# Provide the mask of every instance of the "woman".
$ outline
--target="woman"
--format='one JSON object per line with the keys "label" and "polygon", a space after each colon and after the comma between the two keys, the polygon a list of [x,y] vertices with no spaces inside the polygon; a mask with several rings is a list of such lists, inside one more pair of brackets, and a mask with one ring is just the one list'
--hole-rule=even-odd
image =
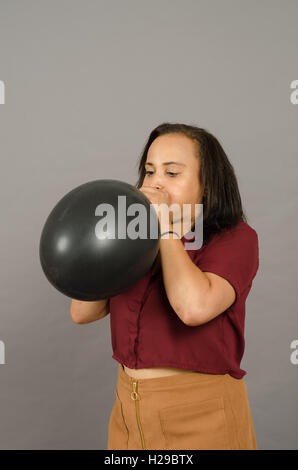
{"label": "woman", "polygon": [[[146,195],[152,204],[177,204],[181,209],[181,217],[172,212],[169,227],[163,227],[164,219],[158,214],[162,229],[158,256],[149,272],[138,282],[125,292],[110,298],[100,316],[110,313],[113,358],[119,362],[115,402],[110,415],[107,449],[209,449],[258,449],[244,376],[247,372],[239,367],[244,351],[245,302],[259,265],[257,233],[248,224],[242,209],[241,200],[234,170],[218,140],[205,129],[183,124],[165,123],[152,130],[140,159],[137,187]],[[203,204],[203,238],[201,246],[193,245],[188,236],[195,225],[197,210],[196,204]],[[191,206],[191,212],[185,215],[183,203]],[[101,317],[93,310],[93,320]]]}
{"label": "woman", "polygon": [[[248,224],[242,209],[241,200],[234,170],[218,140],[205,129],[183,124],[163,123],[152,131],[140,159],[137,187],[147,196],[152,204],[178,204],[183,218],[172,216],[170,226],[161,236],[159,253],[152,268],[142,279],[126,292],[110,298],[109,303],[113,356],[119,363],[115,402],[110,417],[107,449],[258,449],[244,376],[247,372],[239,367],[244,351],[245,302],[259,265],[257,233]],[[203,245],[198,249],[185,249],[186,235],[194,225],[196,216],[196,204],[203,204]],[[191,214],[185,230],[183,204],[190,204]]]}

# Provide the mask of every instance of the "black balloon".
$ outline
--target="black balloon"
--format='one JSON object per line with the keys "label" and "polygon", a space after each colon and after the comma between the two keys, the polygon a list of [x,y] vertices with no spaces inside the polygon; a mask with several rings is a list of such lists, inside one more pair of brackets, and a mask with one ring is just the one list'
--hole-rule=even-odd
{"label": "black balloon", "polygon": [[[70,298],[86,301],[95,301],[116,295],[126,290],[133,285],[145,275],[151,267],[158,252],[160,232],[157,214],[147,197],[135,187],[122,181],[110,179],[104,179],[87,182],[75,188],[65,195],[56,205],[47,218],[41,234],[39,249],[40,262],[43,270],[48,280],[56,289]],[[118,237],[118,229],[125,233],[128,223],[139,215],[126,215],[126,219],[120,218],[118,222],[118,196],[126,196],[126,208],[135,203],[145,205],[147,222],[146,237],[133,239],[127,236],[123,238]],[[98,205],[104,203],[111,205],[115,211],[115,230],[113,234],[115,238],[106,237],[106,228],[98,228],[98,222],[104,218],[95,214]],[[153,222],[157,228],[156,237],[150,237],[150,228]],[[99,233],[105,233],[105,239],[98,237]]]}

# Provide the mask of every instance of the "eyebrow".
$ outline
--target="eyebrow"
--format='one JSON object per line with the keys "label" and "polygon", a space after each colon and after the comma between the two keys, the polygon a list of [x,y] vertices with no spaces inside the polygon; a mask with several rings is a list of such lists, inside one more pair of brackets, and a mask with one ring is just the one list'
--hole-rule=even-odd
{"label": "eyebrow", "polygon": [[[171,161],[169,162],[164,162],[163,165],[168,165],[173,164],[182,166],[186,166],[185,164],[180,162]],[[149,162],[146,162],[145,165],[149,165],[153,166],[153,163]]]}

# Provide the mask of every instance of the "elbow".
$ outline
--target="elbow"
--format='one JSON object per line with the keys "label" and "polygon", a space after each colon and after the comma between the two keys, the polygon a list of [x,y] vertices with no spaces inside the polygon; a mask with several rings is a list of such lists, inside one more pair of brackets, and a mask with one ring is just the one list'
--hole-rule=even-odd
{"label": "elbow", "polygon": [[69,309],[69,313],[72,321],[75,323],[79,324],[81,320],[78,314],[78,309],[77,307],[78,301],[72,299],[71,304]]}
{"label": "elbow", "polygon": [[191,327],[198,326],[199,326],[203,324],[205,322],[201,321],[197,316],[195,317],[188,317],[187,326],[193,326]]}
{"label": "elbow", "polygon": [[188,326],[193,326],[191,327],[198,326],[199,326],[205,323],[203,320],[203,316],[200,312],[196,311],[197,312],[184,312],[182,316],[183,320],[184,323]]}
{"label": "elbow", "polygon": [[83,317],[81,317],[76,313],[72,311],[70,311],[70,315],[73,322],[77,324],[81,324],[83,323],[82,318]]}
{"label": "elbow", "polygon": [[202,324],[204,322],[201,322],[200,317],[197,312],[196,314],[188,312],[184,309],[180,309],[176,308],[175,310],[177,314],[183,323],[188,326],[198,326]]}
{"label": "elbow", "polygon": [[78,324],[82,323],[80,320],[75,318],[71,316],[71,318],[73,322],[74,323]]}

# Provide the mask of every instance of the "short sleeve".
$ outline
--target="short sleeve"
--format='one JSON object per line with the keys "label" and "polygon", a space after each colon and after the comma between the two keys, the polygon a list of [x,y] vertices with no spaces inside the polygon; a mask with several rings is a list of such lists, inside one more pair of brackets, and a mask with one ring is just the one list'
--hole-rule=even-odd
{"label": "short sleeve", "polygon": [[259,266],[259,258],[258,237],[256,231],[247,224],[243,224],[240,228],[236,227],[224,232],[215,235],[207,245],[205,250],[194,257],[193,261],[202,271],[214,273],[226,279],[234,288],[237,295],[236,301],[240,298],[243,292],[251,285],[252,281],[255,276]]}

